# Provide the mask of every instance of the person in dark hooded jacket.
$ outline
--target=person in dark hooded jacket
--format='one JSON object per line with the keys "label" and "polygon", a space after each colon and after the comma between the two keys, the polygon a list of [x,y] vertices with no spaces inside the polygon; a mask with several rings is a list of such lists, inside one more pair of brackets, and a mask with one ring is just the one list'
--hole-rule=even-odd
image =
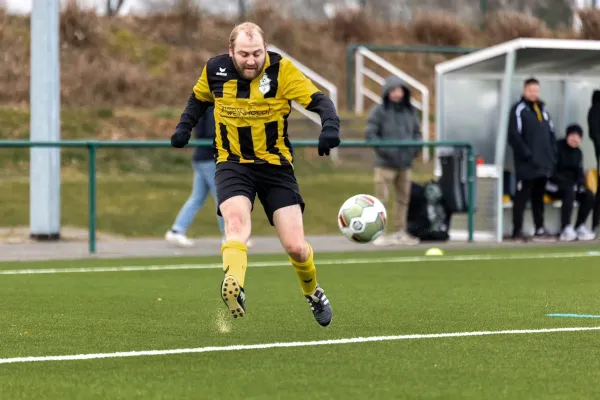
{"label": "person in dark hooded jacket", "polygon": [[[390,237],[382,236],[376,240],[373,244],[405,244],[410,245],[417,244],[419,240],[409,235],[406,230],[407,220],[407,213],[409,205],[411,188],[411,171],[414,159],[419,149],[415,147],[376,147],[375,152],[375,176],[376,196],[385,204],[389,201],[390,187],[395,191],[395,209],[393,220],[395,234]],[[411,92],[408,86],[401,80],[394,75],[386,79],[383,89],[381,103],[374,106],[368,118],[365,135],[367,141],[382,140],[411,140],[418,141],[422,138],[420,125],[415,107],[411,103]]]}
{"label": "person in dark hooded jacket", "polygon": [[596,161],[596,166],[598,186],[599,187],[596,191],[594,209],[592,220],[592,229],[595,230],[597,235],[600,235],[600,90],[594,90],[592,98],[592,105],[589,110],[587,118],[588,120],[588,130],[590,138],[594,144]]}
{"label": "person in dark hooded jacket", "polygon": [[535,227],[534,240],[543,241],[552,241],[556,238],[547,231],[544,225],[544,197],[547,180],[553,175],[556,161],[556,141],[554,125],[544,104],[539,97],[540,84],[535,78],[525,80],[522,98],[512,107],[509,117],[508,141],[513,150],[515,171],[517,183],[513,204],[513,239],[520,240],[526,240],[522,229],[524,213],[528,201],[530,200]]}

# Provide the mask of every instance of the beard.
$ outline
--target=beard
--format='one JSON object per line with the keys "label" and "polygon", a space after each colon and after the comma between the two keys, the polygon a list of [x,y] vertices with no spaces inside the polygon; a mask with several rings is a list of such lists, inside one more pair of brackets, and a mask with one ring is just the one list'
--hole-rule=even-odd
{"label": "beard", "polygon": [[241,65],[236,62],[235,58],[232,58],[233,64],[240,76],[247,80],[252,80],[256,78],[261,72],[264,66],[264,61],[260,64],[256,64],[252,67],[248,67],[244,65]]}

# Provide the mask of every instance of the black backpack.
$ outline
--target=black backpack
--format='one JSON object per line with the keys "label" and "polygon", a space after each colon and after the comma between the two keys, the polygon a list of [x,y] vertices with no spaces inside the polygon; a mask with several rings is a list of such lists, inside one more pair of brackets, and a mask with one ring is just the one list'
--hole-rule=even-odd
{"label": "black backpack", "polygon": [[418,238],[422,241],[449,241],[450,215],[444,202],[440,185],[434,181],[429,181],[422,185],[412,182],[411,190],[411,194],[407,219],[407,230],[409,234]]}

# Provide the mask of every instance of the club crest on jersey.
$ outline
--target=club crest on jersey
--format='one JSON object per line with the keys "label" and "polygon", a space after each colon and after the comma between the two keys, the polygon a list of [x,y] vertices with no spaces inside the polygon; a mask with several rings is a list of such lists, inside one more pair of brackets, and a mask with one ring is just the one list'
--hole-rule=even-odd
{"label": "club crest on jersey", "polygon": [[259,83],[259,91],[264,95],[266,95],[270,90],[271,89],[270,84],[271,80],[265,72]]}

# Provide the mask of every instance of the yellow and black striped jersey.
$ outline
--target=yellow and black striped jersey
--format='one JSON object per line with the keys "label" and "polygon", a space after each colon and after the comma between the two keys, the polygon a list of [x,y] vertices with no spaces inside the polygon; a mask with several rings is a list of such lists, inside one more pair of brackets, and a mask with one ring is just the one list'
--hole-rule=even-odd
{"label": "yellow and black striped jersey", "polygon": [[213,104],[216,129],[216,135],[214,143],[216,163],[227,161],[241,163],[267,163],[277,165],[293,165],[293,151],[288,135],[288,120],[291,110],[291,100],[310,110],[319,113],[323,126],[334,126],[339,130],[339,119],[333,103],[307,78],[293,64],[290,60],[274,52],[267,52],[264,69],[253,81],[246,80],[239,75],[229,55],[225,54],[210,59],[204,68],[194,88],[180,122],[191,130],[201,115]]}

